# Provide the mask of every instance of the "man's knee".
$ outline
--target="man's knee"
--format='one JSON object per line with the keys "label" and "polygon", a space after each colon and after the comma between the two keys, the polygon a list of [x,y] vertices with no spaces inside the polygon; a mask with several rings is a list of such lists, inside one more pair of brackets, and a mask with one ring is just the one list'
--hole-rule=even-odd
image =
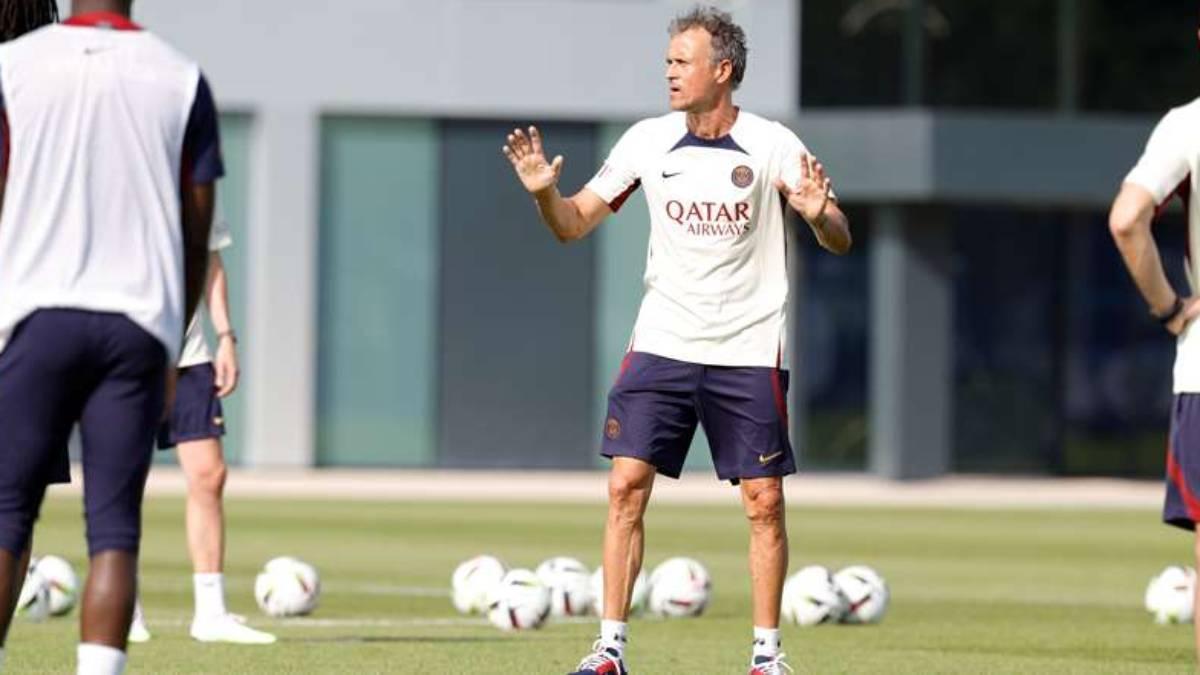
{"label": "man's knee", "polygon": [[211,496],[220,497],[226,482],[228,470],[225,462],[220,457],[213,461],[205,463],[195,468],[188,480],[193,490]]}
{"label": "man's knee", "polygon": [[784,512],[784,497],[781,482],[777,482],[747,484],[744,490],[746,511],[747,516],[753,525],[764,527],[773,527],[783,522]]}
{"label": "man's knee", "polygon": [[643,462],[615,462],[610,474],[608,488],[610,504],[613,510],[625,516],[640,515],[648,499],[654,477],[654,467]]}

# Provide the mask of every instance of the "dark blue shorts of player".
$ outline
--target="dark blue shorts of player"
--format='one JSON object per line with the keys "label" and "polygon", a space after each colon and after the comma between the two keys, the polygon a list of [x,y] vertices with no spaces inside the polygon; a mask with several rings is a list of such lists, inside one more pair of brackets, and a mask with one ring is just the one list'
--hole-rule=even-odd
{"label": "dark blue shorts of player", "polygon": [[107,550],[137,551],[140,539],[141,505],[155,434],[163,409],[166,353],[159,341],[123,315],[62,309],[36,311],[18,326],[0,357],[0,548],[15,553],[26,549],[48,483],[66,480],[67,444],[73,426],[78,422],[81,431],[85,514],[90,555]]}
{"label": "dark blue shorts of player", "polygon": [[1163,515],[1164,522],[1189,530],[1195,530],[1196,521],[1200,521],[1200,394],[1179,394],[1174,397],[1168,445],[1166,491]]}
{"label": "dark blue shorts of player", "polygon": [[214,368],[210,362],[181,369],[177,381],[175,402],[169,418],[161,427],[158,434],[158,448],[163,449],[174,447],[183,442],[221,438],[225,432],[222,404],[217,394]]}
{"label": "dark blue shorts of player", "polygon": [[625,357],[617,380],[610,392],[601,454],[607,457],[635,457],[653,464],[660,474],[679,478],[698,423],[702,425],[708,438],[718,478],[736,483],[743,478],[783,476],[797,471],[788,435],[787,408],[788,372],[774,368],[709,366],[679,361],[647,353],[631,352]]}

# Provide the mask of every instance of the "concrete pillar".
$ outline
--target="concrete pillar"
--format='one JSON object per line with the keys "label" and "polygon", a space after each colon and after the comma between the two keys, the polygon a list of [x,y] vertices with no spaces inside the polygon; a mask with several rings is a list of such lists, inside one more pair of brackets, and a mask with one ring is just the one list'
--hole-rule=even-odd
{"label": "concrete pillar", "polygon": [[250,204],[247,313],[248,353],[245,377],[246,413],[246,446],[244,455],[247,465],[304,467],[313,464],[315,453],[316,328],[318,315],[317,270],[319,167],[319,116],[307,106],[280,106],[263,110],[256,119],[251,165],[251,188],[254,198]]}
{"label": "concrete pillar", "polygon": [[952,468],[953,344],[953,291],[950,271],[951,229],[942,223],[919,221],[914,210],[892,205],[879,206],[874,211],[870,263],[871,284],[869,376],[869,468],[880,477],[898,480],[929,478],[944,474]]}

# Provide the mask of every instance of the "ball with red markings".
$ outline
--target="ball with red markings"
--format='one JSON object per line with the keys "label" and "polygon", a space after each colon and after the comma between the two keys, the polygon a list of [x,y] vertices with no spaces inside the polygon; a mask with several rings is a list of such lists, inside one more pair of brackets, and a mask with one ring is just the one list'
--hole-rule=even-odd
{"label": "ball with red markings", "polygon": [[293,557],[284,556],[270,560],[256,578],[254,591],[257,603],[261,610],[269,616],[281,617],[307,615],[315,609],[318,603],[320,594],[320,584],[318,572],[313,566]]}
{"label": "ball with red markings", "polygon": [[494,626],[506,631],[526,630],[540,628],[550,615],[550,591],[531,570],[518,568],[510,570],[506,573],[499,583],[492,587],[487,594],[487,618]]}
{"label": "ball with red markings", "polygon": [[801,626],[811,626],[836,623],[843,620],[847,607],[847,600],[838,587],[831,572],[825,566],[811,565],[802,568],[786,580],[783,588],[781,610],[784,619]]}
{"label": "ball with red markings", "polygon": [[560,556],[545,560],[536,568],[536,575],[549,590],[551,599],[551,616],[558,617],[582,616],[590,613],[592,601],[590,586],[590,572],[582,562],[573,558]]}
{"label": "ball with red markings", "polygon": [[683,557],[676,557],[667,560],[656,567],[650,576],[650,589],[649,606],[652,613],[658,616],[670,618],[697,617],[704,612],[711,598],[712,586],[711,576],[703,565],[694,559]]}
{"label": "ball with red markings", "polygon": [[887,611],[890,601],[890,591],[884,578],[872,568],[864,565],[857,565],[844,568],[836,573],[833,578],[835,583],[848,604],[842,622],[859,624],[876,623],[882,620]]}

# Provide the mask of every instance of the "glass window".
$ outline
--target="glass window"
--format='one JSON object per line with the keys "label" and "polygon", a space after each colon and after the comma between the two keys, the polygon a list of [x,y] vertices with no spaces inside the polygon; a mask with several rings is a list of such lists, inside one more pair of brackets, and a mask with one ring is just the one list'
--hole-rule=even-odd
{"label": "glass window", "polygon": [[320,290],[318,389],[318,464],[416,466],[432,464],[434,454],[437,299],[437,253],[438,137],[435,123],[423,120],[333,117],[321,121]]}

